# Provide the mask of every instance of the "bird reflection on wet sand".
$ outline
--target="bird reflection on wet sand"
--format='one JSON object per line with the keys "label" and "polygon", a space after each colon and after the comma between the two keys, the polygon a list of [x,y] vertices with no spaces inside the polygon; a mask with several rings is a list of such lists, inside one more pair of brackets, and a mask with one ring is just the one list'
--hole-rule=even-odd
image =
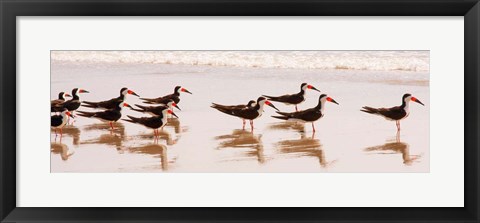
{"label": "bird reflection on wet sand", "polygon": [[63,129],[63,135],[71,136],[73,140],[72,143],[74,145],[79,145],[80,141],[80,137],[81,131],[80,129],[74,126],[68,125],[70,126],[65,126]]}
{"label": "bird reflection on wet sand", "polygon": [[173,128],[175,133],[177,134],[181,134],[181,133],[189,131],[187,126],[181,126],[180,121],[178,118],[168,118],[167,121],[166,127],[171,127]]}
{"label": "bird reflection on wet sand", "polygon": [[108,131],[108,133],[102,134],[97,138],[94,139],[81,142],[81,144],[103,144],[115,146],[115,147],[118,151],[122,151],[122,142],[125,142],[126,140],[125,128],[123,124],[119,123],[115,123],[115,128],[112,132],[110,125],[106,124],[95,124],[89,125],[84,128],[86,131],[99,130],[104,130]]}
{"label": "bird reflection on wet sand", "polygon": [[321,167],[326,168],[335,163],[336,160],[331,161],[327,161],[325,156],[325,152],[323,151],[322,146],[319,140],[315,138],[315,133],[312,133],[311,137],[306,136],[305,132],[302,131],[300,134],[300,139],[288,140],[279,141],[276,146],[282,154],[288,154],[300,157],[313,157],[318,158]]}
{"label": "bird reflection on wet sand", "polygon": [[256,135],[249,131],[238,129],[232,132],[231,134],[216,136],[214,139],[220,141],[217,149],[234,148],[239,148],[250,149],[246,152],[242,154],[246,157],[255,157],[259,163],[265,163],[265,158],[263,144],[261,139],[262,135]]}
{"label": "bird reflection on wet sand", "polygon": [[164,130],[160,130],[159,128],[158,133],[158,137],[155,137],[152,130],[152,133],[141,134],[139,135],[134,136],[134,138],[145,139],[149,139],[153,140],[154,143],[158,143],[160,139],[161,140],[165,140],[165,143],[168,145],[173,145],[177,143],[179,141],[180,137],[178,136],[175,138],[172,137],[172,134]]}
{"label": "bird reflection on wet sand", "polygon": [[170,161],[168,159],[167,146],[157,143],[149,143],[151,144],[147,144],[138,146],[130,147],[128,148],[128,152],[133,153],[149,155],[154,156],[152,157],[160,158],[161,165],[161,169],[164,171],[168,170],[169,163],[174,163],[175,161],[174,160]]}
{"label": "bird reflection on wet sand", "polygon": [[304,124],[296,122],[290,121],[287,121],[283,122],[277,122],[269,125],[269,129],[276,130],[284,130],[288,131],[289,130],[293,130],[299,132],[304,132]]}
{"label": "bird reflection on wet sand", "polygon": [[102,123],[100,124],[94,124],[88,125],[83,129],[86,131],[95,131],[93,130],[107,131],[111,133],[112,134],[116,133],[120,135],[123,139],[125,136],[125,126],[121,123],[117,123],[113,124],[114,128],[113,131],[111,128],[109,124],[107,123]]}
{"label": "bird reflection on wet sand", "polygon": [[69,151],[69,149],[67,145],[62,143],[61,144],[61,140],[60,142],[51,142],[51,153],[56,154],[60,154],[62,160],[67,161],[69,157],[73,155],[74,153],[73,151]]}
{"label": "bird reflection on wet sand", "polygon": [[375,154],[396,154],[401,153],[402,155],[403,163],[406,165],[411,165],[413,162],[421,157],[421,155],[410,155],[409,146],[409,144],[400,141],[400,132],[397,132],[395,139],[389,139],[385,144],[376,146],[368,147],[364,149],[364,151],[369,152],[378,152]]}

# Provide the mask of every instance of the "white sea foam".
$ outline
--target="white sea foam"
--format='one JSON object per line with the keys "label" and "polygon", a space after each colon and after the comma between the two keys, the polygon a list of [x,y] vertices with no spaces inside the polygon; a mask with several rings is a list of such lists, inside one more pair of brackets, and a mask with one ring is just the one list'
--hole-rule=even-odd
{"label": "white sea foam", "polygon": [[328,70],[337,69],[360,70],[390,71],[395,70],[429,72],[429,51],[52,51],[51,58],[55,61],[59,61],[103,63],[131,63],[140,64],[145,63],[164,64],[200,65],[221,66],[244,67],[277,68],[302,69],[317,69]]}

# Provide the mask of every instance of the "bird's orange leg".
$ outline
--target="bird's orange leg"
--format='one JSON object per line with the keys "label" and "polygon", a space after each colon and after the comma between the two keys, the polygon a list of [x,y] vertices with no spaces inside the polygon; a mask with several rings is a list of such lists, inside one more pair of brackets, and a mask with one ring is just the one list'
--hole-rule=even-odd
{"label": "bird's orange leg", "polygon": [[245,119],[242,119],[243,123],[242,130],[245,130],[245,126],[246,122]]}
{"label": "bird's orange leg", "polygon": [[295,105],[295,108],[297,112],[298,110],[297,105]]}
{"label": "bird's orange leg", "polygon": [[253,120],[250,120],[251,131],[253,132],[254,127],[253,122]]}
{"label": "bird's orange leg", "polygon": [[315,127],[313,121],[312,124],[313,132],[316,132]]}

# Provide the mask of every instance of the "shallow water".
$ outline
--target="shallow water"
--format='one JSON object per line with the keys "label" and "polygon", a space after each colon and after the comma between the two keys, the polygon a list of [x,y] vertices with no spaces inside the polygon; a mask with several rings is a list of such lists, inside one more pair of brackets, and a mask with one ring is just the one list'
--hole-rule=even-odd
{"label": "shallow water", "polygon": [[[121,121],[117,123],[114,131],[109,131],[109,126],[94,119],[77,117],[73,125],[64,127],[62,139],[51,133],[51,172],[58,172],[429,172],[429,98],[428,73],[401,71],[333,70],[262,68],[246,67],[226,67],[191,65],[75,62],[52,61],[52,98],[56,98],[59,91],[69,91],[75,87],[86,89],[92,93],[80,95],[81,100],[96,101],[117,97],[121,87],[127,86],[143,97],[155,97],[172,93],[174,86],[181,85],[194,94],[181,94],[180,111],[174,110],[180,119],[170,118],[158,141],[154,140],[152,131],[138,125]],[[255,120],[254,132],[250,131],[248,124],[246,130],[242,130],[242,120],[221,113],[209,107],[211,102],[223,104],[240,104],[256,98],[263,94],[276,95],[298,92],[301,82],[308,82],[336,100],[340,105],[330,103],[326,105],[325,116],[315,124],[317,132],[313,134],[311,125],[281,121],[270,117],[275,111],[266,105],[263,116]],[[402,131],[397,136],[395,123],[358,111],[364,105],[386,107],[399,105],[403,94],[408,92],[423,101],[425,107],[413,102],[410,107],[410,116],[402,122]],[[309,91],[305,102],[298,107],[303,109],[315,106],[321,93]],[[273,102],[281,111],[293,111],[294,107]],[[133,105],[142,103],[139,99],[130,95],[125,102]],[[125,109],[124,114],[140,117],[148,115]]]}

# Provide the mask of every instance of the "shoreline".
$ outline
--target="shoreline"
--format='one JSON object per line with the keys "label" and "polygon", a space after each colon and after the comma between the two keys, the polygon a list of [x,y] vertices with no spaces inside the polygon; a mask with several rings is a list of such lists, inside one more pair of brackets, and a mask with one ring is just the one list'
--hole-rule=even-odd
{"label": "shoreline", "polygon": [[[159,145],[153,143],[153,132],[140,126],[120,121],[117,125],[119,129],[110,134],[107,126],[96,120],[78,118],[74,126],[68,126],[61,144],[52,138],[51,172],[120,172],[245,173],[280,173],[293,172],[297,173],[354,172],[429,172],[429,85],[410,84],[409,80],[424,79],[410,76],[391,85],[383,79],[377,81],[380,73],[365,71],[346,71],[322,73],[301,70],[265,69],[237,69],[197,66],[155,65],[134,65],[88,64],[76,63],[72,64],[56,64],[52,66],[52,98],[56,98],[57,92],[79,87],[89,90],[90,94],[81,95],[81,100],[98,101],[118,96],[118,88],[127,86],[143,97],[153,97],[172,93],[174,85],[181,85],[191,91],[194,95],[182,95],[180,105],[183,111],[174,111],[181,118],[172,120],[162,133]],[[341,105],[327,104],[325,116],[316,123],[317,132],[312,138],[311,125],[301,127],[271,118],[275,111],[267,106],[264,115],[255,121],[255,129],[253,133],[241,131],[241,120],[224,114],[210,108],[210,103],[233,104],[245,103],[263,94],[277,95],[297,92],[301,82],[308,82],[334,98]],[[426,104],[423,108],[412,104],[410,117],[402,122],[401,140],[395,145],[395,124],[379,117],[359,112],[361,106],[394,106],[400,104],[400,96],[408,90]],[[316,106],[320,93],[311,91],[306,94],[307,100],[298,107],[304,109]],[[281,111],[293,111],[293,107],[273,102]],[[138,98],[129,96],[126,101],[131,105],[142,103]],[[123,114],[139,117],[148,115],[126,110]],[[392,74],[384,75],[393,79]]]}

